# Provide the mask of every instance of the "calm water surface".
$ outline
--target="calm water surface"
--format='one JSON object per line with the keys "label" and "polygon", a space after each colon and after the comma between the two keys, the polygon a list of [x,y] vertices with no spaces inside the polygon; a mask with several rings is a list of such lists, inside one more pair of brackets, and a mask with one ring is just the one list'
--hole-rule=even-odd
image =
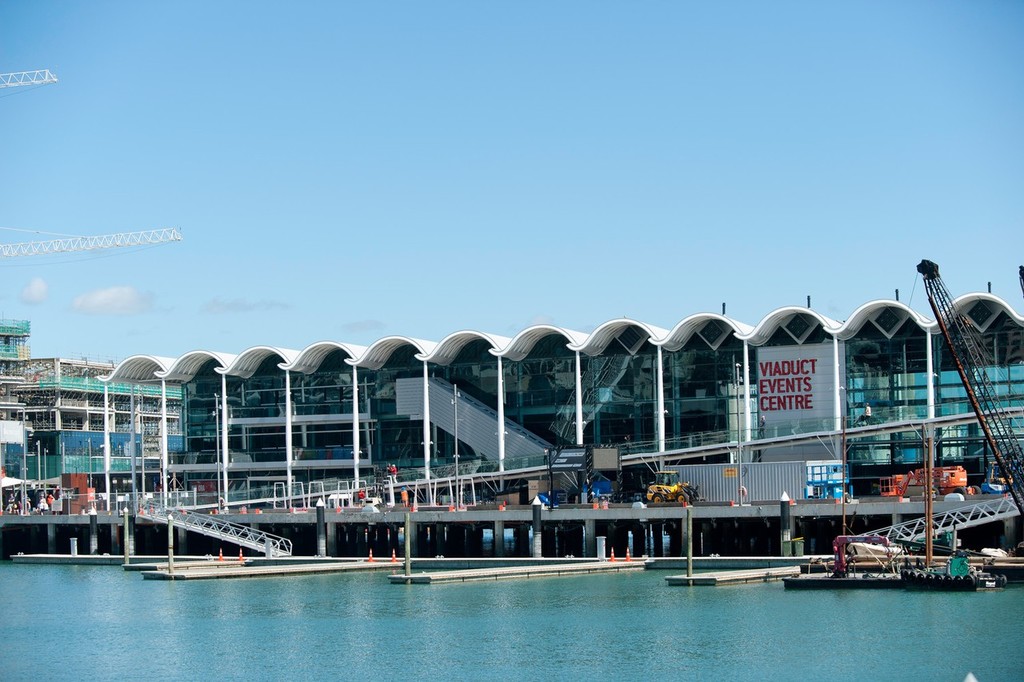
{"label": "calm water surface", "polygon": [[972,671],[980,682],[1024,679],[1024,589],[1015,586],[998,593],[786,592],[781,583],[709,588],[668,587],[664,571],[452,585],[391,585],[383,574],[311,576],[181,582],[149,581],[115,567],[37,566],[0,563],[3,616],[0,623],[0,680],[168,680],[305,679],[507,680],[682,679],[709,680],[961,680]]}

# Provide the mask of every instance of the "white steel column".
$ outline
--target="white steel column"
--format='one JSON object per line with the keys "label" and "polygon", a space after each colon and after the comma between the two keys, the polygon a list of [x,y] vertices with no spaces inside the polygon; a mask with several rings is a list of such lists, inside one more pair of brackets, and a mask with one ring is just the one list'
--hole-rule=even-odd
{"label": "white steel column", "polygon": [[286,438],[286,488],[288,500],[289,509],[293,503],[292,467],[293,457],[293,426],[291,396],[291,391],[290,370],[285,369],[285,404],[286,420],[285,424]]}
{"label": "white steel column", "polygon": [[744,419],[744,441],[750,441],[752,437],[751,428],[750,389],[750,371],[749,344],[745,339],[743,342],[743,371]]}
{"label": "white steel column", "polygon": [[222,444],[221,448],[223,472],[222,496],[226,507],[229,499],[228,492],[228,464],[229,460],[228,449],[228,432],[229,434],[226,389],[226,375],[221,374],[221,391],[220,393],[221,405],[216,408],[220,410],[221,417],[220,421],[221,431],[219,435]]}
{"label": "white steel column", "polygon": [[[110,481],[111,459],[110,426],[109,383],[104,382],[104,436],[103,447],[104,471],[105,491],[107,503],[107,512],[111,511],[111,490]],[[92,463],[90,457],[90,473],[92,468]]]}
{"label": "white steel column", "polygon": [[504,406],[505,400],[505,396],[503,374],[503,361],[501,356],[497,356],[497,392],[498,436],[498,454],[499,472],[504,472],[505,468],[505,410]]}
{"label": "white steel column", "polygon": [[658,440],[658,452],[664,452],[666,444],[665,429],[665,412],[663,366],[663,350],[661,345],[657,347],[657,374],[656,379],[657,401],[656,409],[657,415],[656,431]]}
{"label": "white steel column", "polygon": [[168,438],[167,393],[166,380],[161,378],[161,434],[162,492],[161,502],[166,508],[168,484]]}
{"label": "white steel column", "polygon": [[926,361],[927,379],[926,383],[927,391],[927,419],[935,419],[935,396],[933,355],[932,342],[932,335],[929,330],[925,330],[926,350]]}
{"label": "white steel column", "polygon": [[582,382],[581,373],[581,360],[579,351],[575,352],[575,380],[576,440],[577,445],[583,445],[583,429],[584,431],[583,416]]}
{"label": "white steel column", "polygon": [[833,334],[833,363],[834,385],[834,430],[838,431],[842,429],[842,408],[840,394],[842,379],[840,372],[838,337]]}
{"label": "white steel column", "polygon": [[428,495],[428,504],[433,506],[434,502],[434,494],[430,482],[431,444],[429,392],[429,379],[427,362],[423,360],[423,433],[424,477],[426,484]]}
{"label": "white steel column", "polygon": [[353,485],[358,487],[360,475],[360,431],[359,408],[359,396],[357,367],[353,364],[352,373],[352,382],[353,386],[352,395],[352,418],[353,440]]}

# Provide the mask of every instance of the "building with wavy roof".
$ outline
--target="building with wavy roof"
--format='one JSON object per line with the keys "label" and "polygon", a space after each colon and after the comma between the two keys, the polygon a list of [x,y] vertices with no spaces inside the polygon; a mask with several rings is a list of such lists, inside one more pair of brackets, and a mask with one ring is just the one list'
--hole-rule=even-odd
{"label": "building with wavy roof", "polygon": [[[530,326],[510,338],[475,330],[455,331],[437,342],[392,335],[363,346],[325,339],[298,350],[257,344],[233,354],[199,349],[173,359],[138,354],[119,363],[105,381],[181,388],[183,452],[149,453],[161,460],[165,474],[189,489],[239,491],[267,481],[303,482],[331,477],[362,478],[373,467],[396,465],[411,477],[429,477],[459,458],[475,467],[505,472],[540,454],[575,445],[613,445],[623,454],[676,452],[713,442],[754,442],[784,434],[837,431],[847,424],[896,422],[971,412],[962,387],[934,322],[897,300],[875,300],[858,307],[844,322],[831,319],[808,307],[779,307],[753,326],[716,313],[694,313],[668,329],[626,318],[609,320],[588,333],[547,325]],[[1024,319],[1005,300],[986,292],[958,297],[955,304],[981,333],[988,356],[990,377],[1005,406],[1024,406]],[[855,491],[886,471],[922,462],[920,436],[897,433],[852,441],[848,451]],[[939,462],[963,463],[975,478],[985,469],[986,449],[972,424],[942,429],[937,456]],[[824,449],[771,450],[771,457],[821,459],[830,456]]]}

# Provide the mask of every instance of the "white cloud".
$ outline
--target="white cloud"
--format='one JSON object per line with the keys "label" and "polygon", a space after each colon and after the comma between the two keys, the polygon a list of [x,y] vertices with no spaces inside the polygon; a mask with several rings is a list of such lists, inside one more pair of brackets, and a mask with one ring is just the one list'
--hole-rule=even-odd
{"label": "white cloud", "polygon": [[259,311],[265,311],[277,309],[284,310],[288,310],[291,306],[286,303],[275,301],[251,301],[240,299],[223,300],[219,298],[215,298],[203,305],[202,312],[210,314],[245,313]]}
{"label": "white cloud", "polygon": [[75,298],[72,304],[73,311],[87,314],[104,315],[135,315],[150,311],[153,307],[153,295],[139,292],[134,287],[124,286],[96,290],[82,295]]}
{"label": "white cloud", "polygon": [[25,286],[20,295],[20,298],[23,303],[34,305],[42,303],[48,298],[48,284],[41,278],[35,277]]}
{"label": "white cloud", "polygon": [[370,319],[366,320],[356,321],[340,324],[341,330],[349,333],[366,332],[379,331],[385,329],[386,325],[382,322],[377,320]]}

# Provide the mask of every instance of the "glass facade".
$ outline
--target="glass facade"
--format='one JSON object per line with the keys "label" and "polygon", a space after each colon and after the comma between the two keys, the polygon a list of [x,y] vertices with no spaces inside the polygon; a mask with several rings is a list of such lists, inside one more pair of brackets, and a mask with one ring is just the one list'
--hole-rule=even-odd
{"label": "glass facade", "polygon": [[[769,329],[744,337],[717,317],[676,343],[662,346],[661,398],[659,405],[659,347],[641,325],[624,325],[597,346],[571,346],[572,340],[556,329],[540,335],[513,356],[499,360],[489,339],[472,337],[441,362],[427,362],[432,404],[449,405],[443,391],[454,392],[492,423],[481,428],[494,437],[459,438],[459,457],[498,466],[498,415],[502,410],[507,424],[535,438],[536,452],[577,443],[577,419],[582,424],[583,444],[619,447],[620,452],[659,452],[662,440],[666,451],[793,433],[836,429],[842,419],[848,426],[924,420],[932,407],[936,416],[970,412],[963,388],[940,337],[927,332],[904,307],[880,305],[863,315],[857,329],[845,328],[838,342],[817,316],[799,311],[778,318]],[[416,471],[425,467],[422,349],[410,342],[394,344],[373,368],[351,366],[360,360],[339,349],[321,354],[314,368],[290,372],[294,474],[298,480],[350,474],[357,440],[353,430],[353,373],[358,381],[358,443],[361,467],[395,466]],[[227,427],[232,476],[282,476],[286,462],[286,376],[283,357],[270,353],[246,376],[227,375]],[[758,429],[758,358],[779,357],[815,357],[821,365],[818,402],[825,403],[815,418],[774,425],[772,434]],[[200,477],[216,477],[221,376],[210,359],[183,385],[185,453],[176,459],[179,469]],[[999,309],[973,310],[979,318],[988,372],[1002,405],[1024,405],[1024,332],[1015,317]],[[850,437],[848,450],[853,479],[863,485],[892,469],[920,465],[923,450],[919,433],[911,432]],[[974,477],[982,471],[988,454],[975,425],[942,429],[938,435],[938,462],[965,462]],[[451,418],[432,413],[428,426],[430,467],[451,465],[456,447]],[[928,395],[929,345],[932,358],[933,400]],[[838,352],[840,376],[833,366]]]}

